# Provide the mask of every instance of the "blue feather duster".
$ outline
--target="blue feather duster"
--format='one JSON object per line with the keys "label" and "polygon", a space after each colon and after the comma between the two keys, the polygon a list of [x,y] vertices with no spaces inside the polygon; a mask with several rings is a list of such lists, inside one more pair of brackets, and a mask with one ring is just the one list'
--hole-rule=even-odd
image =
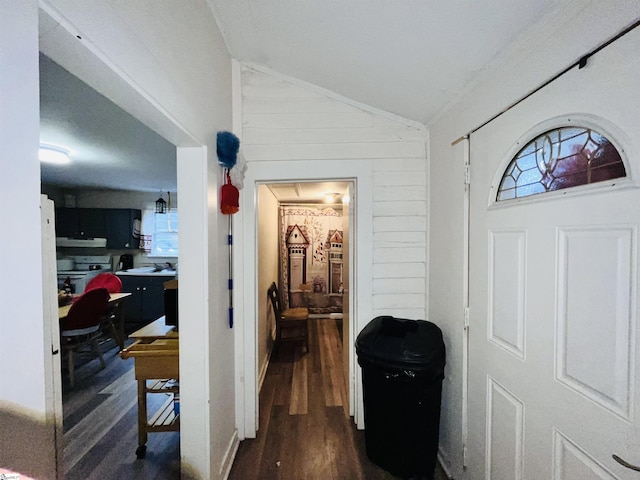
{"label": "blue feather duster", "polygon": [[217,134],[217,151],[218,163],[228,169],[230,169],[236,164],[240,141],[237,136],[230,132],[224,131],[219,131]]}

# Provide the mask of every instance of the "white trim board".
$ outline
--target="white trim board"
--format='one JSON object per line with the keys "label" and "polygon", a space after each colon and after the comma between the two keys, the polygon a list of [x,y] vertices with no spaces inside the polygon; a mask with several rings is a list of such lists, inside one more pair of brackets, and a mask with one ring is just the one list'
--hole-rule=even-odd
{"label": "white trim board", "polygon": [[[329,176],[353,181],[356,187],[355,212],[353,221],[354,231],[353,240],[355,247],[354,271],[350,274],[353,280],[352,301],[352,329],[349,344],[353,345],[356,335],[371,319],[373,245],[372,240],[372,163],[353,160],[336,161],[332,160],[310,160],[306,161],[263,161],[250,164],[240,198],[240,211],[235,215],[238,228],[235,233],[234,243],[237,247],[234,257],[234,270],[239,288],[234,289],[234,301],[236,317],[235,341],[236,379],[237,391],[243,394],[236,396],[236,424],[245,428],[239,432],[241,439],[255,437],[258,424],[258,407],[259,383],[256,352],[257,332],[256,324],[257,314],[256,300],[257,296],[257,185],[261,183],[304,180],[319,181],[327,179],[327,172],[336,172]],[[361,377],[356,371],[355,360],[350,367],[350,377],[354,383],[355,421],[359,429],[364,427]]]}

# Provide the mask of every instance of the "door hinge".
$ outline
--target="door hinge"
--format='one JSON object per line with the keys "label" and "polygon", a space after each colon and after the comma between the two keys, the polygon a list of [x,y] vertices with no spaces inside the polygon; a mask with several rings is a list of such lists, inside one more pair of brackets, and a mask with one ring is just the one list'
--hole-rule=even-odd
{"label": "door hinge", "polygon": [[469,325],[469,318],[470,314],[469,311],[469,307],[465,307],[464,310],[464,328],[467,329],[468,329]]}
{"label": "door hinge", "polygon": [[464,167],[464,184],[466,185],[470,185],[470,165],[468,164],[467,163]]}

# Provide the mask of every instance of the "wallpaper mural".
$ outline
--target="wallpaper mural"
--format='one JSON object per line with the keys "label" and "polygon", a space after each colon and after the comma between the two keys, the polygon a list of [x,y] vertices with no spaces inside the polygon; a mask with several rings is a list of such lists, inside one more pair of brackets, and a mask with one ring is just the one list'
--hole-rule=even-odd
{"label": "wallpaper mural", "polygon": [[280,288],[285,306],[295,307],[300,306],[308,306],[310,314],[342,313],[343,270],[342,265],[342,215],[341,206],[323,207],[296,205],[280,206]]}

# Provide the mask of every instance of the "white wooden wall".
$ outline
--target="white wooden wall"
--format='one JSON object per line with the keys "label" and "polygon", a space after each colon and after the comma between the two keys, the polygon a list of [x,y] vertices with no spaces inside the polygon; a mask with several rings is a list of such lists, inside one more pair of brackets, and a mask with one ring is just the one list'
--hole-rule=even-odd
{"label": "white wooden wall", "polygon": [[[341,160],[359,160],[370,163],[373,171],[373,198],[357,198],[357,202],[372,202],[373,232],[355,232],[359,236],[373,236],[373,254],[372,303],[374,316],[386,314],[409,318],[425,318],[427,309],[426,300],[427,197],[427,184],[426,131],[423,126],[383,112],[378,112],[310,85],[249,66],[242,66],[242,149],[251,169],[251,162],[270,161]],[[340,171],[319,170],[316,175],[321,179],[342,177]]]}

